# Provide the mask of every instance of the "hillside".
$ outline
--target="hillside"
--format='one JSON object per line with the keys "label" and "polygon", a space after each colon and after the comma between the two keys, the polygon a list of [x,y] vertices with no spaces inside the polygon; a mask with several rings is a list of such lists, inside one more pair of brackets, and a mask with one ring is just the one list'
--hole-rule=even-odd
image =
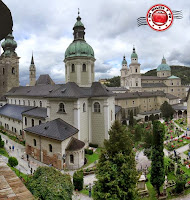
{"label": "hillside", "polygon": [[[172,75],[179,76],[177,77],[181,78],[182,83],[183,85],[190,84],[190,67],[184,66],[169,66],[171,67],[171,71]],[[156,76],[156,69],[152,70],[151,70],[145,73],[144,75],[149,76]]]}

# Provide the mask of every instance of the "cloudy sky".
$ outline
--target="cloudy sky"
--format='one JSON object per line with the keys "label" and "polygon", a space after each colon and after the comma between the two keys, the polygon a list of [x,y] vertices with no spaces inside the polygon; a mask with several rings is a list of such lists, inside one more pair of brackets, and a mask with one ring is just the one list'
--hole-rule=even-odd
{"label": "cloudy sky", "polygon": [[138,27],[136,22],[137,18],[146,16],[148,9],[156,3],[154,0],[98,0],[94,1],[90,0],[34,0],[30,1],[26,0],[3,0],[5,4],[9,7],[12,13],[14,23],[13,32],[15,39],[18,44],[17,53],[20,58],[20,82],[22,86],[29,82],[29,67],[33,50],[35,63],[37,70],[37,77],[41,74],[49,74],[56,83],[64,83],[65,79],[64,75],[65,71],[63,62],[65,50],[73,40],[73,32],[72,28],[76,21],[78,8],[80,8],[80,14],[82,21],[86,28],[86,40],[94,49],[96,61],[95,65],[96,79],[105,78],[109,78],[120,74],[121,63],[124,53],[129,64],[133,45],[135,45],[141,65],[141,72],[143,73],[148,70],[155,68],[160,64],[163,54],[166,58],[169,65],[177,64],[190,66],[190,1],[184,0],[171,0],[173,1],[160,0],[159,2],[167,5],[173,10],[183,10],[183,19],[180,20],[174,19],[173,25],[168,30],[161,32],[157,32],[146,26]]}

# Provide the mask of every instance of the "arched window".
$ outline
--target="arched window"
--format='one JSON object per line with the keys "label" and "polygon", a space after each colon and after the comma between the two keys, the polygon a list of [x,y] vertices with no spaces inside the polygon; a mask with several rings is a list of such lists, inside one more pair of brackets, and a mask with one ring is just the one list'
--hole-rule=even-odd
{"label": "arched window", "polygon": [[70,163],[73,163],[74,165],[74,155],[71,154],[70,157]]}
{"label": "arched window", "polygon": [[36,106],[36,102],[34,100],[33,102],[34,108]]}
{"label": "arched window", "polygon": [[52,152],[52,146],[53,145],[49,144],[49,152]]}
{"label": "arched window", "polygon": [[137,68],[136,70],[135,68],[136,74],[138,72]]}
{"label": "arched window", "polygon": [[5,68],[3,68],[3,74],[5,74]]}
{"label": "arched window", "polygon": [[36,139],[34,139],[33,142],[34,142],[34,146],[36,146]]}
{"label": "arched window", "polygon": [[39,126],[41,124],[41,120],[39,120]]}
{"label": "arched window", "polygon": [[65,105],[62,103],[60,103],[59,106],[59,112],[67,113],[65,111]]}
{"label": "arched window", "polygon": [[15,132],[16,134],[17,130],[15,127]]}
{"label": "arched window", "polygon": [[83,73],[84,72],[88,71],[86,69],[86,64],[83,64],[82,69]]}
{"label": "arched window", "polygon": [[28,99],[28,106],[30,106],[30,101]]}
{"label": "arched window", "polygon": [[15,68],[13,66],[12,70],[12,74],[15,74]]}
{"label": "arched window", "polygon": [[25,116],[25,124],[27,127],[27,118]]}
{"label": "arched window", "polygon": [[87,104],[83,103],[83,112],[86,112],[86,105]]}
{"label": "arched window", "polygon": [[97,102],[95,102],[94,105],[94,112],[96,112],[100,113],[100,104]]}
{"label": "arched window", "polygon": [[34,119],[31,120],[32,124],[32,128],[34,125]]}
{"label": "arched window", "polygon": [[40,101],[40,107],[42,107],[42,101]]}
{"label": "arched window", "polygon": [[75,72],[75,65],[73,63],[71,67],[71,72]]}

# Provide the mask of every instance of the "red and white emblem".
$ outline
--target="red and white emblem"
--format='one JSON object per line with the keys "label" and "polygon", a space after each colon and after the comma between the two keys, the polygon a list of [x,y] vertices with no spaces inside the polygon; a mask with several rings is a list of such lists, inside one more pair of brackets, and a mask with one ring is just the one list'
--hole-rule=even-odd
{"label": "red and white emblem", "polygon": [[157,31],[163,31],[167,29],[172,25],[174,16],[170,8],[165,5],[162,4],[158,4],[153,6],[148,10],[146,17],[147,22],[149,26],[153,29]]}

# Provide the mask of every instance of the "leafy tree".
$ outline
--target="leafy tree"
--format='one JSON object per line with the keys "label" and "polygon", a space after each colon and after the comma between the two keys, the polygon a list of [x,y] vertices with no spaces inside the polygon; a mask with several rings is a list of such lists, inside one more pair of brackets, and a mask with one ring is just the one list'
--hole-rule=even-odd
{"label": "leafy tree", "polygon": [[151,176],[150,181],[154,188],[155,188],[159,197],[160,194],[160,188],[163,184],[165,179],[164,160],[163,144],[164,140],[164,136],[165,132],[164,125],[159,121],[154,121],[153,126],[153,132],[152,151],[152,156],[151,161],[152,159],[151,168]]}
{"label": "leafy tree", "polygon": [[110,82],[110,83],[105,84],[106,86],[111,87],[120,87],[120,76],[115,76],[112,78],[106,80]]}
{"label": "leafy tree", "polygon": [[135,127],[135,131],[134,140],[137,142],[141,141],[141,138],[143,130],[142,129],[140,125],[136,125]]}
{"label": "leafy tree", "polygon": [[1,137],[1,134],[0,137],[0,148],[3,148],[4,146],[4,142]]}
{"label": "leafy tree", "polygon": [[134,120],[133,115],[133,111],[131,109],[129,117],[129,124],[132,128],[134,125]]}
{"label": "leafy tree", "polygon": [[96,174],[97,180],[93,188],[94,192],[94,200],[115,200],[128,199],[133,200],[136,198],[137,192],[136,193],[137,174],[135,160],[135,156],[134,154],[132,142],[125,127],[121,125],[118,121],[115,121],[111,128],[109,132],[110,138],[109,140],[105,140],[104,143],[105,149],[101,153],[99,161],[97,165],[97,169]]}
{"label": "leafy tree", "polygon": [[27,184],[27,187],[36,198],[42,200],[72,200],[73,187],[70,176],[66,174],[63,174],[59,171],[52,167],[38,167],[34,174],[31,178]]}
{"label": "leafy tree", "polygon": [[169,118],[172,118],[175,111],[174,110],[170,104],[166,101],[161,105],[160,109],[162,114],[162,116],[166,118],[166,122],[167,120],[168,122]]}
{"label": "leafy tree", "polygon": [[8,162],[8,164],[12,167],[14,167],[18,165],[18,160],[14,157],[9,157]]}
{"label": "leafy tree", "polygon": [[73,177],[73,181],[74,189],[76,190],[77,189],[79,191],[83,189],[83,171],[75,171]]}

